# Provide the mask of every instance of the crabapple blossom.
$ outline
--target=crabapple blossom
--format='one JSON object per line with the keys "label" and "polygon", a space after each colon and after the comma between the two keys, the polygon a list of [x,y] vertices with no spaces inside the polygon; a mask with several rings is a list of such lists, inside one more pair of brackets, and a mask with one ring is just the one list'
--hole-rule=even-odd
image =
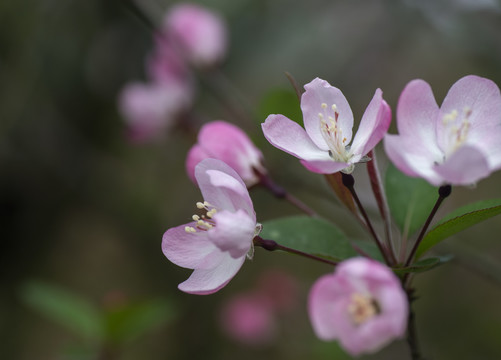
{"label": "crabapple blossom", "polygon": [[374,260],[359,257],[347,260],[339,264],[333,274],[324,275],[315,282],[309,294],[308,309],[311,322],[316,335],[323,340],[339,340],[341,346],[349,353],[355,356],[365,353],[376,352],[394,339],[402,337],[405,333],[408,315],[408,303],[406,295],[398,279],[388,267]]}
{"label": "crabapple blossom", "polygon": [[186,60],[195,66],[200,67],[209,67],[214,65],[221,61],[225,55],[227,47],[227,32],[226,27],[221,17],[217,14],[205,8],[198,5],[185,3],[174,6],[168,13],[165,20],[163,30],[177,46]]}
{"label": "crabapple blossom", "polygon": [[186,163],[186,169],[191,180],[195,182],[195,166],[202,160],[206,158],[215,158],[223,161],[235,170],[245,183],[249,187],[259,182],[259,177],[257,173],[265,174],[266,170],[262,164],[263,156],[261,152],[252,142],[242,129],[225,121],[214,121],[206,124],[202,127],[198,134],[198,143],[191,148],[187,156]]}
{"label": "crabapple blossom", "polygon": [[202,215],[193,215],[191,222],[167,230],[163,236],[162,247],[163,252],[169,260],[179,266],[194,269],[190,277],[177,287],[184,292],[201,295],[214,293],[224,287],[240,269],[247,256],[252,256],[253,246],[253,238],[259,233],[261,225],[256,223],[256,217],[251,199],[244,183],[235,171],[223,162],[216,159],[205,159],[198,164],[195,169],[195,178],[205,200],[196,204],[198,209],[206,213]]}
{"label": "crabapple blossom", "polygon": [[303,113],[304,129],[296,123],[282,115],[269,115],[262,127],[265,136],[272,145],[300,159],[303,165],[311,171],[326,174],[338,172],[352,173],[355,163],[368,160],[366,154],[375,147],[387,131],[391,120],[391,111],[389,106],[383,99],[381,90],[377,89],[363,116],[358,130],[352,142],[353,115],[350,107],[346,99],[340,90],[330,85],[327,81],[317,78],[305,86],[305,91],[301,98],[301,108]]}
{"label": "crabapple blossom", "polygon": [[486,177],[492,172],[501,168],[501,98],[500,91],[496,84],[490,80],[472,75],[460,79],[451,87],[440,108],[436,102],[430,85],[422,80],[412,80],[405,88],[400,96],[397,108],[397,121],[398,135],[386,135],[384,142],[386,153],[395,166],[409,176],[424,178],[433,185],[438,186],[446,184],[457,185],[467,185],[472,184]]}

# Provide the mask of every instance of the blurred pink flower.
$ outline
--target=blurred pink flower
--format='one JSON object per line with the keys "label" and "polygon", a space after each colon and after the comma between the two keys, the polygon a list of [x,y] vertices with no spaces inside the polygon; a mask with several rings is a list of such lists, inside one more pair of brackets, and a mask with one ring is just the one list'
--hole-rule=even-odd
{"label": "blurred pink flower", "polygon": [[155,50],[148,56],[146,63],[146,71],[151,81],[160,83],[169,84],[175,82],[188,84],[193,87],[193,75],[190,69],[173,44],[164,36],[158,34],[155,38]]}
{"label": "blurred pink flower", "polygon": [[346,99],[340,90],[330,85],[327,81],[317,78],[306,85],[301,100],[301,107],[303,115],[305,129],[283,115],[269,115],[262,127],[265,136],[272,145],[300,159],[303,165],[310,171],[327,174],[341,171],[347,173],[352,173],[355,163],[367,160],[365,156],[381,140],[388,129],[391,119],[391,111],[388,105],[383,99],[381,90],[377,89],[363,116],[357,133],[352,144],[348,145],[352,139],[353,115],[350,107]]}
{"label": "blurred pink flower", "polygon": [[186,87],[186,84],[172,82],[170,85],[159,83],[131,83],[125,86],[119,96],[119,109],[126,122],[131,140],[137,142],[144,142],[160,136],[168,130],[173,124],[182,111],[186,109],[190,104],[192,100],[191,95],[191,90]]}
{"label": "blurred pink flower", "polygon": [[197,208],[206,211],[205,216],[193,215],[193,221],[189,223],[167,230],[163,237],[162,246],[163,252],[168,259],[177,265],[194,270],[189,279],[177,286],[184,292],[201,295],[214,293],[224,287],[239,270],[247,256],[252,256],[253,248],[252,242],[254,237],[260,231],[260,225],[256,223],[256,217],[250,197],[244,183],[235,171],[218,159],[205,159],[195,167],[195,176],[205,201],[197,203]]}
{"label": "blurred pink flower", "polygon": [[393,340],[401,337],[405,334],[408,314],[408,304],[406,295],[398,279],[388,267],[376,261],[363,258],[352,258],[339,264],[333,274],[325,275],[316,281],[310,292],[308,306],[310,319],[316,335],[323,340],[339,340],[342,347],[349,353],[355,356],[365,353],[375,352]]}
{"label": "blurred pink flower", "polygon": [[269,306],[269,302],[267,298],[260,296],[260,294],[251,293],[249,294],[242,294],[233,297],[227,302],[224,305],[221,316],[221,322],[223,329],[228,336],[244,344],[254,346],[264,345],[273,341],[276,335],[276,319],[272,310]]}
{"label": "blurred pink flower", "polygon": [[198,143],[191,148],[187,156],[186,163],[186,170],[191,180],[195,182],[195,166],[202,160],[206,158],[215,158],[223,161],[235,170],[245,183],[249,187],[259,182],[259,178],[256,173],[257,171],[265,175],[266,171],[262,164],[263,156],[261,152],[252,142],[243,130],[232,124],[222,121],[214,121],[204,125],[198,133]]}
{"label": "blurred pink flower", "polygon": [[501,168],[501,97],[498,85],[487,79],[471,75],[460,79],[451,88],[439,109],[429,84],[422,80],[413,80],[405,88],[400,97],[397,109],[397,127],[400,135],[386,135],[384,142],[386,153],[396,167],[409,176],[422,177],[435,186],[447,184],[458,185],[467,185],[472,184],[487,176],[492,172]]}
{"label": "blurred pink flower", "polygon": [[224,23],[221,17],[215,13],[201,6],[187,3],[182,3],[173,7],[168,13],[166,17],[163,30],[169,37],[179,48],[186,60],[195,66],[200,67],[209,67],[217,64],[224,58],[227,47],[227,31]]}

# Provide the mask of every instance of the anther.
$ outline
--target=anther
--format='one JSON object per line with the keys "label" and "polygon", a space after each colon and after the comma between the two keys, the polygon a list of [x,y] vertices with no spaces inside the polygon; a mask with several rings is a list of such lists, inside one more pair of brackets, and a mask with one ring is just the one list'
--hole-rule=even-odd
{"label": "anther", "polygon": [[186,227],[184,228],[186,233],[196,233],[196,229],[192,227],[188,226],[184,226]]}
{"label": "anther", "polygon": [[325,109],[327,108],[327,104],[326,103],[322,103],[321,106],[324,110]]}

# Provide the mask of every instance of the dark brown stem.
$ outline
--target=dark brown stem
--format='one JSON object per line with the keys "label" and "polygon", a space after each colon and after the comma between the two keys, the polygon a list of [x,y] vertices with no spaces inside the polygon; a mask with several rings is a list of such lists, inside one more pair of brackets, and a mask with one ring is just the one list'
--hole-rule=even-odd
{"label": "dark brown stem", "polygon": [[317,261],[334,266],[338,265],[338,262],[328,260],[314,255],[308,254],[298,250],[283,246],[279,244],[273,240],[269,240],[256,236],[253,241],[255,246],[259,246],[266,250],[271,251],[279,250],[287,252],[304,257]]}
{"label": "dark brown stem", "polygon": [[405,266],[409,266],[414,259],[415,254],[430,224],[444,199],[450,195],[452,189],[451,185],[444,185],[439,188],[438,192],[439,196],[425,223],[405,263]]}
{"label": "dark brown stem", "polygon": [[406,339],[409,346],[410,351],[412,360],[424,360],[421,356],[418,344],[416,326],[415,318],[415,314],[413,309],[412,304],[415,299],[413,294],[415,290],[411,289],[408,289],[407,292],[409,304],[409,313],[407,327],[407,335]]}
{"label": "dark brown stem", "polygon": [[361,214],[364,219],[370,234],[373,238],[377,245],[386,263],[390,266],[394,264],[389,260],[388,251],[381,242],[378,237],[364,208],[354,188],[354,184],[355,180],[351,174],[342,173],[343,184],[349,189],[352,195],[354,200],[358,207]]}

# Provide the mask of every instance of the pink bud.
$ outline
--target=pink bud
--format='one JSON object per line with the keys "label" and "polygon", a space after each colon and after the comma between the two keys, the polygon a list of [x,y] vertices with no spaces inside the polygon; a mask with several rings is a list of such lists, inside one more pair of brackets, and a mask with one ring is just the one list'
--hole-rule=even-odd
{"label": "pink bud", "polygon": [[187,61],[198,67],[209,67],[215,65],[224,58],[227,46],[227,33],[225,25],[219,15],[195,4],[180,4],[173,7],[167,15],[164,25],[164,29],[166,33],[180,49]]}
{"label": "pink bud", "polygon": [[254,145],[245,132],[236,126],[224,121],[214,121],[204,125],[199,132],[198,137],[198,143],[191,148],[186,159],[186,169],[190,178],[195,182],[194,171],[196,165],[202,160],[206,158],[213,158],[221,160],[235,170],[245,183],[249,187],[258,183],[259,179],[254,170],[264,174],[266,170],[261,163],[263,156],[260,150]]}

